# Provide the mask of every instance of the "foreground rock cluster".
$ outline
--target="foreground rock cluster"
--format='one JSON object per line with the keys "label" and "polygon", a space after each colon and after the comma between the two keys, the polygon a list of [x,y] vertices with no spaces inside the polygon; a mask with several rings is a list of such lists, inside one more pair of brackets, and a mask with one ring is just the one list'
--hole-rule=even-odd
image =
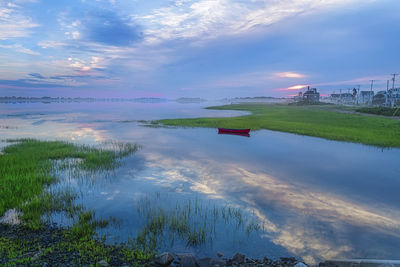
{"label": "foreground rock cluster", "polygon": [[176,267],[180,266],[183,267],[218,267],[227,266],[260,267],[264,266],[275,267],[306,267],[308,266],[293,257],[285,258],[281,258],[277,260],[272,260],[267,258],[261,259],[252,259],[248,258],[243,254],[237,253],[231,258],[225,258],[221,253],[217,253],[217,257],[197,258],[192,254],[179,254],[174,256],[170,253],[166,252],[155,256],[154,260],[150,262],[150,266],[154,266],[169,267],[167,266]]}

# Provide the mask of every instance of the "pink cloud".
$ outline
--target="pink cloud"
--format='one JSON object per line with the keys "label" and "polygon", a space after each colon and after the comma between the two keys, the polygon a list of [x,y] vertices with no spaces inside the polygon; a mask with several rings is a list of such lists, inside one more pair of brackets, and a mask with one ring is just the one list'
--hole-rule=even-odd
{"label": "pink cloud", "polygon": [[280,78],[305,78],[306,76],[306,75],[294,72],[278,72],[280,73],[276,73],[275,75]]}
{"label": "pink cloud", "polygon": [[283,88],[279,89],[280,91],[295,90],[301,90],[309,86],[310,85],[293,85],[295,86],[291,86],[287,88]]}

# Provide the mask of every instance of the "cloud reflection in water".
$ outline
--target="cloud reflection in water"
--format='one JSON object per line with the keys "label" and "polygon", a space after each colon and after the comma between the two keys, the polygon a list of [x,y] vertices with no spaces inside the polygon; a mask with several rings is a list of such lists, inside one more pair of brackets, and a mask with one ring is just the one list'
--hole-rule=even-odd
{"label": "cloud reflection in water", "polygon": [[357,238],[352,241],[352,235],[363,235],[362,230],[368,228],[366,235],[383,235],[395,239],[400,238],[400,211],[383,206],[371,206],[358,203],[343,196],[308,188],[300,184],[290,183],[264,173],[257,173],[231,163],[216,162],[212,160],[177,160],[171,157],[166,158],[159,154],[151,153],[148,157],[148,167],[159,169],[161,174],[155,182],[167,186],[172,186],[183,182],[189,185],[184,189],[204,194],[213,199],[224,199],[253,212],[267,231],[263,236],[273,241],[277,245],[283,246],[296,255],[302,255],[303,259],[311,264],[323,259],[343,257],[354,255]]}

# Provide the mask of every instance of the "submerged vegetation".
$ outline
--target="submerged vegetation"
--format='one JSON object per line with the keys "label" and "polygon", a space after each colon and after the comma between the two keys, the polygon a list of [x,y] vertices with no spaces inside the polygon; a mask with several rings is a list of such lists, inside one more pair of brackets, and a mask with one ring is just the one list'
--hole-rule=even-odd
{"label": "submerged vegetation", "polygon": [[253,114],[249,115],[227,118],[210,118],[170,119],[160,120],[156,122],[171,126],[223,128],[249,128],[253,130],[266,129],[325,138],[333,140],[346,141],[354,142],[384,147],[400,147],[400,121],[381,117],[365,116],[358,114],[343,113],[336,110],[331,105],[317,106],[292,106],[280,104],[235,104],[231,105],[212,107],[208,109],[249,111]]}
{"label": "submerged vegetation", "polygon": [[[8,265],[31,264],[38,264],[55,260],[58,265],[64,262],[79,264],[95,264],[99,260],[112,260],[113,256],[120,263],[136,263],[150,258],[152,253],[144,253],[132,246],[128,247],[124,245],[114,246],[105,246],[104,241],[95,238],[96,229],[107,226],[108,221],[98,219],[93,211],[87,211],[81,206],[73,204],[77,194],[66,190],[49,190],[49,186],[57,181],[56,172],[61,168],[74,168],[90,172],[107,171],[112,170],[120,164],[120,159],[133,153],[138,149],[138,145],[114,142],[105,144],[107,148],[101,149],[85,146],[79,146],[69,143],[54,141],[40,141],[28,139],[10,140],[12,144],[4,148],[0,158],[0,216],[14,208],[22,223],[17,226],[1,226],[2,237],[0,239],[0,263]],[[73,220],[72,226],[65,229],[55,228],[45,221],[45,216],[55,212],[63,212]]]}
{"label": "submerged vegetation", "polygon": [[[163,245],[167,247],[171,246],[175,242],[181,242],[187,246],[200,246],[208,242],[211,243],[219,235],[233,236],[234,233],[244,233],[247,238],[251,233],[265,228],[253,221],[249,222],[247,216],[241,209],[228,206],[224,206],[218,207],[197,199],[188,199],[184,201],[177,201],[175,204],[169,203],[168,207],[162,203],[169,202],[158,195],[154,198],[144,197],[138,201],[137,206],[138,216],[145,219],[144,225],[139,232],[135,241],[137,246],[143,250],[153,250],[158,248]],[[168,240],[169,244],[165,244]]]}

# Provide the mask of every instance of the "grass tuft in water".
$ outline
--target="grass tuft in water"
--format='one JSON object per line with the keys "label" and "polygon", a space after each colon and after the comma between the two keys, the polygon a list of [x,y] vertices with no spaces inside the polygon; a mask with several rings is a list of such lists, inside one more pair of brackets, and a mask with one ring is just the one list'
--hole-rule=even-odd
{"label": "grass tuft in water", "polygon": [[228,206],[217,207],[208,205],[197,199],[177,202],[172,207],[164,208],[159,196],[152,200],[148,196],[138,201],[137,206],[138,216],[145,218],[145,222],[135,241],[137,246],[144,250],[151,250],[158,249],[160,244],[164,244],[164,240],[173,240],[178,239],[193,247],[202,245],[207,242],[211,242],[217,237],[218,233],[217,228],[222,225],[225,230],[228,229],[245,232],[248,236],[253,232],[259,231],[262,228],[253,220],[249,225],[244,219],[244,215],[241,209]]}

